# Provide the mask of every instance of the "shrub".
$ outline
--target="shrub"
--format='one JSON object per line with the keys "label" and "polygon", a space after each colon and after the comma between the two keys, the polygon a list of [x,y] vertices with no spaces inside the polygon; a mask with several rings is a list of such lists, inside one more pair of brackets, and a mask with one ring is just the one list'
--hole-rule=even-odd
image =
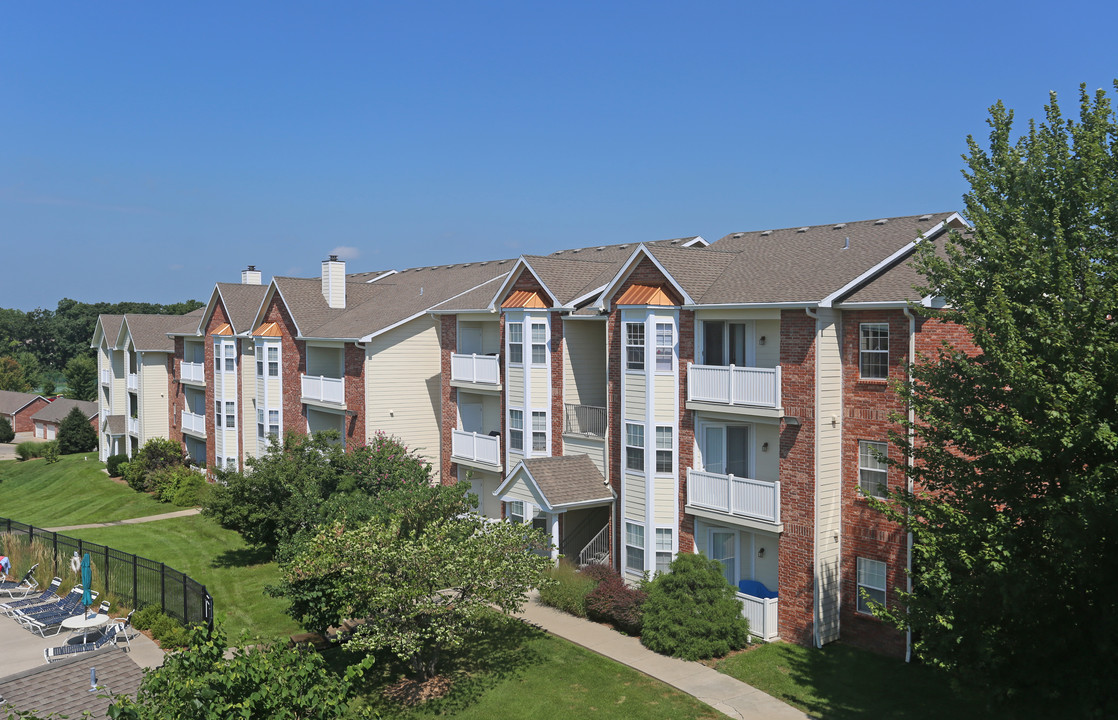
{"label": "shrub", "polygon": [[595,580],[582,574],[569,562],[564,561],[547,572],[554,582],[540,589],[540,602],[544,604],[579,617],[587,617],[586,599],[588,594],[594,589],[597,584]]}
{"label": "shrub", "polygon": [[60,454],[69,454],[89,452],[96,449],[98,440],[97,433],[83,411],[75,406],[59,424],[58,439]]}
{"label": "shrub", "polygon": [[186,646],[189,631],[175,619],[165,614],[158,605],[148,605],[133,613],[132,624],[137,630],[147,630],[162,648],[177,648]]}
{"label": "shrub", "polygon": [[45,443],[42,449],[42,455],[47,463],[56,463],[60,458],[60,451],[58,441],[52,441]]}
{"label": "shrub", "polygon": [[15,433],[10,423],[7,418],[0,418],[0,443],[10,443],[14,438]]}
{"label": "shrub", "polygon": [[599,564],[589,564],[579,570],[579,573],[584,576],[593,579],[595,583],[599,583],[607,578],[614,577],[621,577],[609,565]]}
{"label": "shrub", "polygon": [[121,477],[123,473],[123,466],[127,465],[128,459],[127,455],[123,454],[116,454],[108,457],[106,463],[106,468],[110,477]]}
{"label": "shrub", "polygon": [[26,441],[19,443],[16,447],[16,451],[18,456],[21,461],[25,461],[30,459],[42,457],[45,447],[49,443],[38,441]]}
{"label": "shrub", "polygon": [[160,607],[156,605],[148,605],[134,612],[132,619],[132,625],[138,630],[149,630],[156,619],[164,615]]}
{"label": "shrub", "polygon": [[184,454],[180,444],[171,440],[159,438],[152,438],[143,445],[124,470],[124,477],[130,487],[140,492],[146,492],[152,490],[150,477],[152,473],[166,467],[184,464]]}
{"label": "shrub", "polygon": [[721,656],[746,645],[748,637],[748,623],[741,615],[742,607],[733,587],[725,580],[721,564],[702,555],[681,554],[671,563],[670,572],[660,574],[649,585],[648,596],[643,608],[643,624],[641,642],[653,651],[689,660]]}
{"label": "shrub", "polygon": [[177,505],[176,498],[181,497],[186,500],[188,505],[194,505],[191,501],[198,496],[200,488],[205,486],[206,482],[202,475],[186,466],[182,465],[162,467],[148,474],[147,487],[162,502],[173,502]]}
{"label": "shrub", "polygon": [[585,597],[585,605],[588,617],[592,620],[611,623],[619,630],[631,635],[640,635],[642,623],[642,606],[648,595],[643,589],[628,586],[618,574],[612,573],[599,582],[596,587]]}

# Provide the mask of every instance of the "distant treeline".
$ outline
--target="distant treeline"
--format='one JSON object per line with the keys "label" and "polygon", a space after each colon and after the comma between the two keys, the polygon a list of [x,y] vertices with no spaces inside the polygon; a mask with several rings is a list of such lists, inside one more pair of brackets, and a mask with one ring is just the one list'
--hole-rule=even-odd
{"label": "distant treeline", "polygon": [[60,300],[55,310],[37,309],[25,312],[17,309],[0,308],[0,355],[17,357],[28,353],[36,358],[41,369],[61,372],[73,357],[93,355],[90,345],[97,317],[101,314],[141,313],[146,314],[185,314],[204,305],[196,300],[167,304],[132,302],[106,303],[85,303],[65,298]]}

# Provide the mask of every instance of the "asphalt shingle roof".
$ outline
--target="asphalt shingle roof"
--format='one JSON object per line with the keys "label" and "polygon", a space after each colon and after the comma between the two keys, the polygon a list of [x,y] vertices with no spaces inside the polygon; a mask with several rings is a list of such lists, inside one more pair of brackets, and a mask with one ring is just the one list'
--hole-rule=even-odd
{"label": "asphalt shingle roof", "polygon": [[174,352],[174,340],[167,334],[190,332],[196,329],[199,321],[199,315],[125,314],[122,321],[131,336],[136,351]]}
{"label": "asphalt shingle roof", "polygon": [[75,407],[80,408],[86,418],[91,418],[99,413],[98,403],[65,398],[58,398],[32,415],[32,420],[60,423],[71,411]]}
{"label": "asphalt shingle roof", "polygon": [[224,304],[227,317],[237,335],[249,331],[267,291],[267,286],[251,284],[227,283],[217,283],[216,288]]}
{"label": "asphalt shingle roof", "polygon": [[[7,704],[20,711],[33,711],[41,718],[53,713],[78,718],[83,711],[89,711],[92,717],[105,717],[111,701],[109,693],[135,696],[142,679],[142,671],[121,649],[110,648],[41,666],[0,679],[0,695],[3,699],[0,708]],[[98,692],[90,692],[90,668],[95,668],[98,686],[104,689]]]}
{"label": "asphalt shingle roof", "polygon": [[602,474],[586,454],[565,456],[527,459],[523,463],[552,507],[599,500],[610,500],[614,498],[612,489],[606,483]]}
{"label": "asphalt shingle roof", "polygon": [[0,390],[0,414],[13,415],[17,412],[25,407],[41,396],[31,393],[27,393],[12,391]]}

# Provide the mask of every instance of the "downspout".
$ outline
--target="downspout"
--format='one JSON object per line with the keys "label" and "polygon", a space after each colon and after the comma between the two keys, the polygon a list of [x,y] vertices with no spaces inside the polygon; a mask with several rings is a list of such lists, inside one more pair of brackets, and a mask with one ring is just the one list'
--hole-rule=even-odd
{"label": "downspout", "polygon": [[[915,364],[915,317],[907,306],[902,309],[909,322],[909,368],[907,378],[910,387],[913,380],[911,366]],[[912,594],[912,577],[913,535],[910,530],[907,534],[906,547],[906,593]],[[911,448],[914,441],[914,432],[913,428],[915,416],[912,402],[908,402],[907,415],[909,424],[908,435],[909,448]],[[913,490],[912,469],[914,461],[910,451],[906,460],[908,468],[906,475],[906,489],[910,494]],[[911,661],[912,644],[912,632],[911,625],[906,625],[905,660],[906,664]],[[907,508],[906,515],[910,512]]]}
{"label": "downspout", "polygon": [[819,399],[818,376],[818,314],[809,307],[804,309],[806,314],[816,322],[814,332],[816,336],[815,351],[815,366],[814,401],[813,414],[815,418],[815,429],[816,435],[813,439],[813,471],[815,478],[813,485],[813,527],[812,542],[813,564],[813,642],[817,648],[821,648],[819,629],[819,604],[820,598],[819,575],[818,535],[817,528],[819,514],[817,485],[818,471],[818,403]]}

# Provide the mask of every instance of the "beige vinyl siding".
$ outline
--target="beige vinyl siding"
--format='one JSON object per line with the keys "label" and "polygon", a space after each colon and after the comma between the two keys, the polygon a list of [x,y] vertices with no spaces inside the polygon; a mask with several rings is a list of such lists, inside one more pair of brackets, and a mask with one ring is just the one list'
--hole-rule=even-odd
{"label": "beige vinyl siding", "polygon": [[[755,435],[755,441],[751,450],[754,456],[754,479],[772,482],[779,480],[779,460],[780,434],[778,425],[757,423],[752,426],[752,431]],[[761,450],[765,443],[768,443],[768,450]]]}
{"label": "beige vinyl siding", "polygon": [[536,505],[537,501],[528,487],[526,482],[522,478],[518,477],[515,481],[509,484],[502,495],[505,501],[522,501]]}
{"label": "beige vinyl siding", "polygon": [[565,435],[563,439],[563,455],[568,456],[583,454],[587,455],[603,475],[603,477],[607,476],[607,470],[605,440],[597,438],[573,435]]}
{"label": "beige vinyl siding", "polygon": [[661,525],[674,524],[675,520],[676,499],[678,495],[675,478],[663,477],[656,477],[654,481],[654,497],[653,502],[654,522]]}
{"label": "beige vinyl siding", "polygon": [[366,392],[366,434],[369,439],[379,430],[398,437],[410,448],[430,462],[437,477],[440,464],[441,373],[440,348],[435,322],[430,316],[423,316],[373,338],[366,346],[365,384]]}
{"label": "beige vinyl siding", "polygon": [[[780,322],[778,318],[773,320],[756,320],[755,325],[755,331],[754,335],[756,339],[755,366],[761,368],[772,368],[780,365]],[[761,337],[765,337],[765,344],[761,344]]]}
{"label": "beige vinyl siding", "polygon": [[[497,519],[501,518],[501,501],[493,494],[502,482],[502,478],[496,474],[485,471],[459,466],[459,483],[470,483],[470,492],[478,496],[478,510],[484,517]],[[467,480],[467,470],[470,474]]]}
{"label": "beige vinyl siding", "polygon": [[345,417],[344,413],[330,412],[311,407],[307,407],[307,416],[308,430],[312,433],[327,430],[334,430],[344,437],[344,421]]}
{"label": "beige vinyl siding", "polygon": [[112,351],[112,357],[112,408],[111,415],[127,415],[126,364],[123,351]]}
{"label": "beige vinyl siding", "polygon": [[624,478],[623,492],[624,492],[625,517],[636,522],[645,523],[646,501],[646,479],[644,475],[625,473]]}
{"label": "beige vinyl siding", "polygon": [[509,406],[516,408],[524,407],[524,368],[517,366],[509,366],[507,369],[507,377],[506,382],[508,402]]}
{"label": "beige vinyl siding", "polygon": [[240,361],[241,381],[240,385],[241,393],[238,403],[243,452],[246,457],[258,455],[256,401],[257,380],[255,374],[256,370],[255,361],[255,344],[252,338],[239,340],[241,354]]}
{"label": "beige vinyl siding", "polygon": [[[753,533],[753,549],[752,558],[754,565],[754,578],[762,583],[771,590],[777,590],[779,586],[778,565],[779,555],[777,551],[778,545],[778,536],[773,533],[757,531]],[[764,557],[757,557],[758,552],[761,548],[765,549]]]}
{"label": "beige vinyl siding", "polygon": [[531,407],[537,409],[549,409],[550,405],[549,399],[551,382],[549,367],[532,367],[530,370],[530,377]]}
{"label": "beige vinyl siding", "polygon": [[646,383],[644,374],[637,374],[626,374],[623,378],[625,401],[625,419],[644,423],[646,419]]}
{"label": "beige vinyl siding", "polygon": [[564,340],[563,366],[564,374],[564,403],[605,407],[607,395],[606,382],[606,351],[604,323],[587,321],[565,321],[563,326]]}
{"label": "beige vinyl siding", "polygon": [[[523,452],[517,450],[509,449],[509,460],[506,467],[510,468],[515,466],[519,462],[525,458]],[[501,441],[503,450],[505,445],[508,441],[508,435],[506,432],[502,437]],[[530,430],[525,432],[525,444],[530,443],[531,439]]]}
{"label": "beige vinyl siding", "polygon": [[817,531],[816,544],[819,566],[819,641],[825,643],[837,639],[839,631],[841,525],[841,427],[842,411],[841,394],[842,370],[838,331],[837,312],[820,308],[817,324],[817,433],[816,478]]}
{"label": "beige vinyl siding", "polygon": [[166,367],[167,353],[146,352],[139,355],[137,367],[139,371],[139,397],[141,420],[141,443],[153,437],[167,438],[169,434],[169,409],[167,400],[168,378]]}
{"label": "beige vinyl siding", "polygon": [[678,387],[676,378],[674,374],[656,374],[653,381],[654,391],[654,418],[657,423],[676,425],[676,398],[675,393]]}

